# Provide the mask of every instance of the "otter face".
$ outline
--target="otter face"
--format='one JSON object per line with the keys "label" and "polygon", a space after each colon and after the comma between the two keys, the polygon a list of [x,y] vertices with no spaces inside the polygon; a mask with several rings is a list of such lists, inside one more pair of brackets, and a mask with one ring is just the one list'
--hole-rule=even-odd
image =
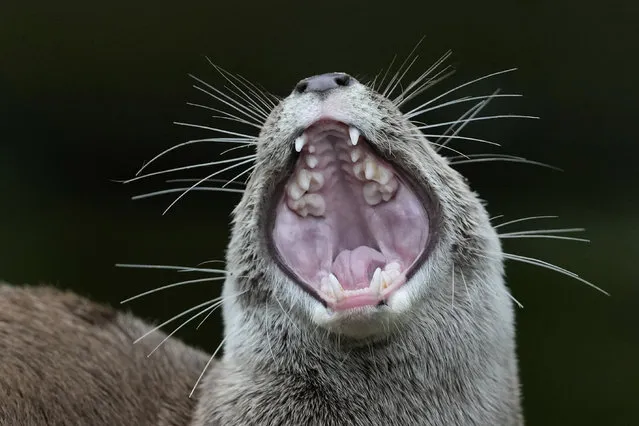
{"label": "otter face", "polygon": [[[332,73],[304,79],[271,113],[263,127],[258,141],[256,166],[243,199],[236,209],[235,225],[228,258],[229,265],[250,277],[238,280],[238,287],[253,294],[269,295],[322,326],[344,330],[354,323],[366,324],[366,334],[380,332],[392,320],[422,309],[421,301],[430,295],[437,299],[446,291],[446,303],[450,303],[450,284],[452,263],[458,241],[479,246],[487,237],[496,254],[499,250],[498,238],[490,230],[485,212],[464,181],[430,145],[419,129],[402,114],[394,103],[346,74]],[[462,252],[467,256],[466,263],[501,263]],[[249,239],[264,250],[261,256],[253,251]],[[265,299],[253,296],[253,302]]]}
{"label": "otter face", "polygon": [[[430,235],[428,210],[432,207],[427,195],[413,183],[411,178],[377,152],[377,147],[368,141],[375,140],[378,147],[392,142],[384,131],[396,117],[383,111],[384,100],[378,100],[363,86],[345,74],[332,74],[310,78],[299,84],[291,96],[283,103],[279,123],[283,133],[280,139],[288,142],[294,163],[290,176],[278,187],[270,210],[271,220],[267,231],[273,257],[282,271],[328,309],[336,312],[386,304],[391,295],[406,283],[407,276],[423,261]],[[334,84],[326,90],[310,90],[309,84],[325,78]]]}

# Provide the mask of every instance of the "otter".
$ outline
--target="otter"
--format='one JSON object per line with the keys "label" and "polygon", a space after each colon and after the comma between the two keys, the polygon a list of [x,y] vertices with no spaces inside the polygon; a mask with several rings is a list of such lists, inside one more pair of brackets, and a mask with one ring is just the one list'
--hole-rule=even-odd
{"label": "otter", "polygon": [[[345,73],[326,73],[301,80],[284,100],[252,96],[250,106],[232,105],[250,121],[268,107],[254,146],[255,156],[241,157],[236,164],[253,163],[241,200],[234,210],[222,298],[202,304],[198,316],[221,304],[224,324],[223,355],[218,359],[186,345],[133,316],[50,287],[0,286],[0,424],[180,425],[523,425],[514,330],[514,301],[505,284],[501,241],[480,198],[437,148],[446,144],[433,143],[412,119],[420,112],[400,113],[399,104],[423,91],[434,79],[421,76],[393,100],[390,94],[400,79],[393,78],[384,92]],[[255,95],[259,90],[244,79],[230,80],[239,93]],[[469,121],[480,108],[474,108],[459,123]],[[145,339],[135,346],[132,341],[147,332]],[[191,186],[210,180],[217,172]]]}

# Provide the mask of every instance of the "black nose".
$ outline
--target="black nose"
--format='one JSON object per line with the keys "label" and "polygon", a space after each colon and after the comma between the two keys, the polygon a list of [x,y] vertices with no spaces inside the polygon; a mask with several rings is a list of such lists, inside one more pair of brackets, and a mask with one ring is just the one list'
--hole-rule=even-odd
{"label": "black nose", "polygon": [[301,80],[295,87],[295,92],[299,93],[316,92],[324,92],[335,88],[349,86],[355,83],[357,80],[345,73],[327,73],[314,76]]}

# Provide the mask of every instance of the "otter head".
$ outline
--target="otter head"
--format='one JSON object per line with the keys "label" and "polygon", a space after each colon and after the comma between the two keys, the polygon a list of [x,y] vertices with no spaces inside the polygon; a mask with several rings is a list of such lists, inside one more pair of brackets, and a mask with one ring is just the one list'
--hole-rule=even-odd
{"label": "otter head", "polygon": [[[225,292],[243,293],[225,307],[226,322],[243,321],[238,315],[263,316],[267,305],[296,322],[311,323],[307,330],[322,329],[365,340],[384,336],[424,315],[438,315],[457,300],[463,301],[462,285],[469,291],[485,282],[501,282],[502,267],[499,241],[478,198],[470,191],[464,179],[440,156],[418,128],[400,111],[395,103],[345,73],[331,73],[305,78],[272,110],[259,135],[255,167],[241,201],[234,212],[234,227],[228,253],[228,269],[235,274],[226,281]],[[459,285],[455,292],[456,275]]]}

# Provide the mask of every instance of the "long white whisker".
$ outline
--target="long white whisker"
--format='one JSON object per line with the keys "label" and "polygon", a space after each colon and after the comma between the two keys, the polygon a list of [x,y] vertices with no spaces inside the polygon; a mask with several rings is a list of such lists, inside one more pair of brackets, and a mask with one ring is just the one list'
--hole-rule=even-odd
{"label": "long white whisker", "polygon": [[154,176],[193,169],[235,162],[240,162],[234,166],[245,164],[245,163],[252,161],[255,158],[254,154],[246,156],[231,159],[214,161],[214,162],[201,163],[187,166],[183,166],[175,168],[150,173],[143,175],[138,176],[121,182],[127,184],[139,180]]}
{"label": "long white whisker", "polygon": [[204,367],[202,372],[195,383],[189,395],[189,398],[191,398],[202,378],[210,364],[213,360],[217,354],[218,352],[225,342],[229,335],[226,335],[222,340],[216,349],[213,353]]}
{"label": "long white whisker", "polygon": [[236,75],[213,63],[209,57],[206,57],[207,61],[220,72],[225,74],[229,76],[242,85],[265,107],[268,112],[275,106],[275,104],[272,99],[267,96],[269,95],[276,100],[274,101],[279,101],[275,96],[265,92],[264,90],[258,87],[253,83],[249,80],[242,76],[238,74]]}
{"label": "long white whisker", "polygon": [[[216,65],[207,57],[208,62],[217,70],[219,74],[223,76],[227,81],[239,91],[241,95],[235,94],[241,97],[248,102],[258,111],[262,113],[267,117],[271,108],[266,107],[266,110],[262,103],[258,103],[259,97],[252,97],[233,82],[227,75],[227,74],[233,77],[233,74]],[[252,92],[253,96],[256,95]]]}
{"label": "long white whisker", "polygon": [[190,102],[186,102],[187,105],[208,110],[224,115],[222,116],[213,116],[216,117],[225,118],[230,120],[234,120],[240,123],[246,124],[256,128],[260,130],[262,126],[258,123],[244,119],[240,117],[230,113],[227,111],[216,108],[206,105]]}
{"label": "long white whisker", "polygon": [[[166,183],[174,183],[195,182],[199,181],[199,179],[191,178],[183,178],[181,179],[172,179],[166,180]],[[207,179],[206,182],[215,183],[227,183],[228,181],[224,179],[219,179],[214,178],[210,179]],[[246,186],[241,182],[234,182],[234,184],[241,186]]]}
{"label": "long white whisker", "polygon": [[199,312],[195,314],[183,322],[166,336],[146,357],[149,357],[158,349],[169,339],[178,331],[186,325],[198,317],[208,312],[209,314],[213,312],[222,305],[223,301],[221,300],[214,303],[214,304],[203,309]]}
{"label": "long white whisker", "polygon": [[133,343],[136,344],[149,335],[175,320],[189,313],[208,305],[218,302],[220,299],[219,297],[205,302],[190,308],[174,316],[168,320],[150,330],[140,337],[136,339]]}
{"label": "long white whisker", "polygon": [[169,153],[170,152],[188,145],[199,143],[209,142],[230,143],[239,143],[243,145],[250,144],[254,144],[256,143],[243,138],[208,138],[204,139],[190,140],[171,147],[165,150],[158,154],[145,164],[136,172],[136,176],[137,176],[150,165],[161,157]]}
{"label": "long white whisker", "polygon": [[[469,120],[474,119],[477,114],[493,99],[489,98],[482,101],[472,107],[465,113],[453,124],[449,128],[445,130],[443,134],[446,135],[452,130],[453,130],[458,123],[463,123],[449,136],[455,136],[468,124]],[[452,137],[448,137],[443,143],[445,147],[450,141]],[[492,94],[495,95],[499,92],[499,89]],[[441,136],[437,141],[441,140],[444,136]]]}
{"label": "long white whisker", "polygon": [[406,88],[393,102],[399,107],[425,90],[432,85],[431,83],[448,70],[452,68],[452,66],[447,66],[425,82],[422,82],[452,55],[452,51],[450,50],[443,55],[421,75],[415,80],[409,84]]}
{"label": "long white whisker", "polygon": [[455,87],[432,99],[410,111],[406,114],[411,114],[415,112],[415,110],[422,108],[442,98],[447,95],[456,91],[462,88],[483,80],[499,75],[514,71],[518,68],[512,68],[505,70],[501,71],[492,73],[478,78],[462,84]]}
{"label": "long white whisker", "polygon": [[[210,87],[215,91],[222,94],[225,97],[231,101],[228,101],[220,97],[204,88],[197,85],[191,86],[196,89],[229,107],[241,114],[245,116],[248,120],[253,120],[257,123],[261,123],[265,121],[266,117],[263,117],[257,114],[252,110],[248,108],[243,104],[238,102],[234,99],[221,91],[208,85]],[[193,76],[192,76],[190,77],[200,80]]]}
{"label": "long white whisker", "polygon": [[[386,97],[390,97],[390,96],[412,66],[419,56],[415,55],[413,59],[411,60],[415,52],[424,40],[425,36],[423,36],[416,44],[400,66],[397,72],[387,87],[383,94]],[[410,59],[410,62],[402,73],[402,70]],[[396,80],[394,84],[393,85],[393,80]]]}
{"label": "long white whisker", "polygon": [[209,179],[219,174],[229,170],[243,165],[254,161],[253,155],[251,158],[224,168],[213,173],[207,176],[196,183],[186,190],[180,195],[164,210],[163,215],[167,213],[170,209],[174,205],[194,188]]}
{"label": "long white whisker", "polygon": [[235,136],[246,139],[248,144],[249,143],[255,144],[256,138],[254,135],[245,134],[231,131],[219,128],[196,124],[184,122],[177,122],[177,121],[172,124],[182,126],[212,131],[229,135]]}
{"label": "long white whisker", "polygon": [[[518,159],[524,159],[526,158],[507,154],[480,153],[477,153],[475,154],[468,154],[465,158],[473,159],[480,158],[497,158]],[[458,156],[456,157],[445,157],[450,161],[454,161],[465,157]]]}
{"label": "long white whisker", "polygon": [[568,233],[583,232],[585,231],[585,228],[565,228],[561,229],[542,229],[530,230],[518,231],[501,234],[499,235],[506,235],[510,236],[515,235],[534,235],[543,233],[548,234]]}
{"label": "long white whisker", "polygon": [[478,100],[482,100],[495,98],[499,98],[520,97],[524,95],[518,94],[495,94],[493,95],[476,96],[470,97],[465,97],[444,103],[433,106],[432,107],[417,111],[409,116],[405,114],[407,118],[411,119],[419,115],[435,110],[457,104]]}
{"label": "long white whisker", "polygon": [[[217,308],[217,307],[213,309],[201,320],[201,322],[196,326],[196,330],[200,330],[199,329],[203,324]],[[226,300],[233,297],[237,297],[247,292],[249,290],[245,290],[241,292],[240,293],[224,297],[223,296],[221,300],[219,303],[221,304]]]}
{"label": "long white whisker", "polygon": [[213,277],[196,279],[177,282],[162,286],[136,295],[128,298],[121,301],[120,304],[124,304],[136,299],[167,289],[184,285],[188,284],[206,282],[214,281],[218,281],[226,279],[225,275],[218,277]]}
{"label": "long white whisker", "polygon": [[383,85],[385,81],[388,74],[392,68],[397,58],[397,55],[395,55],[391,61],[389,65],[386,69],[379,83],[379,84],[380,89]]}
{"label": "long white whisker", "polygon": [[570,237],[565,236],[534,234],[536,235],[512,235],[504,234],[499,236],[500,239],[509,239],[534,238],[549,239],[566,240],[580,242],[585,242],[589,244],[590,240],[582,238]]}
{"label": "long white whisker", "polygon": [[[202,84],[219,95],[217,96],[204,88],[194,85],[194,88],[202,91],[212,97],[250,118],[254,119],[259,122],[263,122],[268,116],[264,111],[252,109],[222,91],[211,85],[191,74],[190,77]],[[222,98],[218,97],[222,96]]]}
{"label": "long white whisker", "polygon": [[141,194],[131,197],[132,200],[138,200],[143,199],[169,194],[177,193],[189,190],[194,191],[220,192],[237,193],[241,194],[245,192],[243,189],[230,188],[218,187],[198,187],[189,189],[188,187],[182,187],[178,188],[174,188],[162,190]]}
{"label": "long white whisker", "polygon": [[[224,188],[228,185],[234,183],[239,178],[244,175],[248,173],[251,173],[257,166],[258,165],[254,164],[246,170],[238,174],[231,179],[222,186],[222,188]],[[245,190],[241,190],[242,193]]]}
{"label": "long white whisker", "polygon": [[[401,84],[401,80],[405,77],[406,74],[417,60],[419,57],[417,54],[410,62],[403,72],[399,69],[397,74],[397,78],[395,82],[390,89],[387,94],[383,95],[388,97],[392,96],[392,93],[396,90],[397,86]],[[404,90],[403,90],[399,93],[404,92]],[[407,56],[407,60],[409,59]]]}
{"label": "long white whisker", "polygon": [[[540,215],[536,216],[531,216],[508,221],[500,224],[494,225],[495,229],[508,225],[512,224],[531,220],[544,219],[554,219],[558,218],[558,216],[552,215]],[[501,215],[497,217],[494,218],[496,219],[500,217],[504,217]]]}
{"label": "long white whisker", "polygon": [[443,148],[444,148],[461,156],[461,157],[465,157],[466,155],[460,151],[457,150],[443,144],[440,144],[436,142],[430,141],[427,142],[432,145],[437,147],[436,151],[438,151]]}
{"label": "long white whisker", "polygon": [[517,158],[497,157],[494,158],[473,159],[453,161],[448,164],[453,165],[457,165],[474,163],[495,162],[509,162],[526,164],[539,166],[549,168],[558,171],[564,171],[557,167],[548,164],[530,160],[523,158]]}
{"label": "long white whisker", "polygon": [[127,264],[119,263],[114,266],[122,268],[151,269],[174,270],[182,272],[188,271],[189,272],[195,272],[214,273],[227,274],[227,271],[223,269],[197,268],[194,268],[189,266],[167,265],[140,264]]}
{"label": "long white whisker", "polygon": [[[436,137],[439,139],[445,137],[449,139],[458,139],[463,140],[474,141],[500,147],[502,145],[498,143],[488,140],[478,138],[470,137],[455,135],[433,134],[423,134],[423,136],[427,137]],[[449,160],[455,157],[449,157],[448,156]],[[470,158],[472,158],[472,154],[471,156]],[[463,156],[466,158],[467,156]]]}
{"label": "long white whisker", "polygon": [[504,257],[507,259],[513,260],[534,265],[551,270],[570,277],[585,284],[602,293],[608,296],[610,295],[609,293],[599,287],[584,279],[575,273],[551,263],[534,258],[518,255],[507,253],[503,253]]}
{"label": "long white whisker", "polygon": [[418,129],[422,130],[432,128],[440,127],[448,125],[461,123],[464,122],[479,121],[495,119],[513,118],[518,119],[539,119],[539,116],[520,115],[514,114],[502,114],[504,115],[485,116],[479,117],[475,117],[462,120],[445,122],[427,125],[418,127]]}
{"label": "long white whisker", "polygon": [[254,145],[250,145],[246,144],[247,145],[242,145],[233,147],[225,150],[220,153],[220,156],[224,155],[230,152],[240,149],[244,149],[248,148],[250,149],[254,149],[255,147]]}

